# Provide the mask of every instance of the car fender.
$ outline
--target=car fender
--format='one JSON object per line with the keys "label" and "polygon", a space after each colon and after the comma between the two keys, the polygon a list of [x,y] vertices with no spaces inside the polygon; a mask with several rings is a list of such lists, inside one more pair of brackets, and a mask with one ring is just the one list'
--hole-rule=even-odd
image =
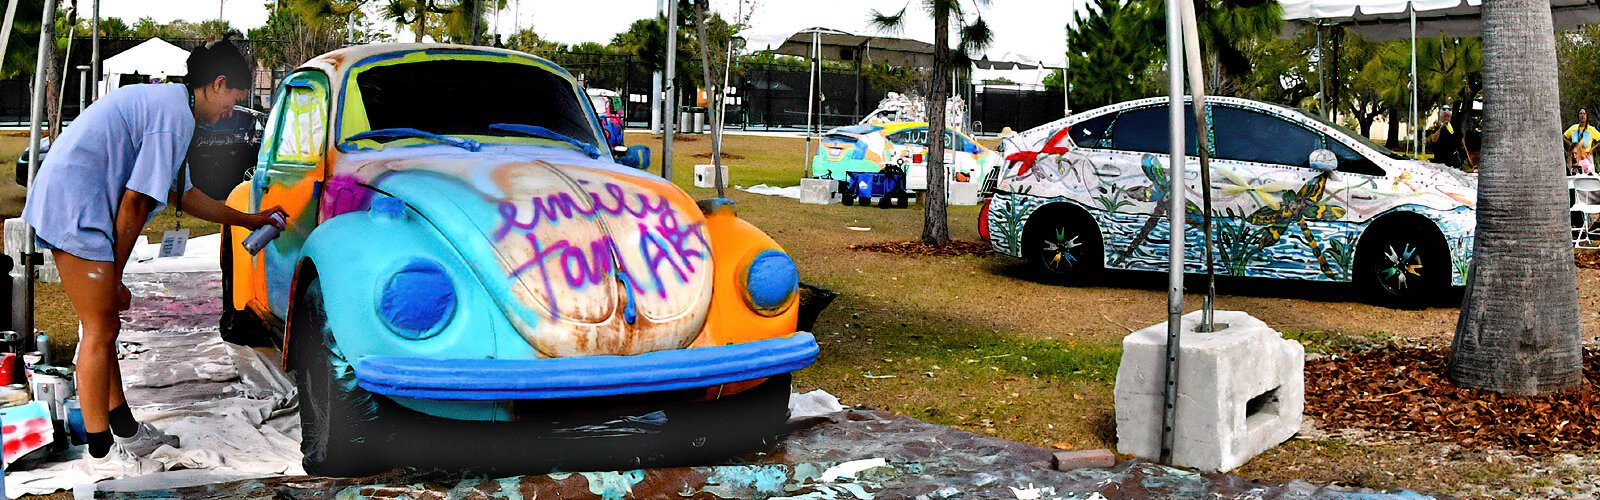
{"label": "car fender", "polygon": [[[344,356],[352,363],[366,355],[388,355],[460,358],[536,357],[532,347],[520,341],[464,260],[434,228],[408,207],[398,217],[367,210],[350,212],[330,218],[313,231],[304,244],[302,256],[294,274],[294,291],[305,285],[312,273],[321,278],[328,328]],[[433,261],[443,268],[454,290],[455,305],[435,334],[416,340],[405,338],[387,325],[380,310],[380,296],[389,279],[407,263],[422,260]],[[285,352],[295,340],[292,319],[286,329]],[[500,341],[510,336],[520,342]]]}
{"label": "car fender", "polygon": [[1406,204],[1393,207],[1370,218],[1361,224],[1360,233],[1355,240],[1355,247],[1359,248],[1372,228],[1387,223],[1398,214],[1414,214],[1432,222],[1434,228],[1444,239],[1451,258],[1451,286],[1464,286],[1470,266],[1475,232],[1476,214],[1474,208],[1461,206],[1451,210],[1445,210],[1414,204]]}
{"label": "car fender", "polygon": [[[235,310],[245,310],[255,304],[258,313],[266,310],[264,283],[259,283],[253,270],[254,258],[243,248],[242,243],[251,231],[247,228],[236,226],[222,226],[227,233],[224,238],[222,251],[230,253],[229,269],[223,270],[231,274],[230,307]],[[249,213],[249,208],[251,193],[251,182],[246,180],[235,187],[225,200],[225,205],[239,211]]]}
{"label": "car fender", "polygon": [[789,336],[796,332],[799,308],[797,297],[791,297],[787,304],[778,310],[759,314],[745,300],[745,276],[749,269],[749,261],[759,253],[770,250],[784,251],[775,241],[753,225],[736,216],[731,206],[717,200],[706,200],[701,202],[706,209],[706,232],[711,241],[714,265],[714,282],[708,319],[700,334],[690,347],[734,344]]}

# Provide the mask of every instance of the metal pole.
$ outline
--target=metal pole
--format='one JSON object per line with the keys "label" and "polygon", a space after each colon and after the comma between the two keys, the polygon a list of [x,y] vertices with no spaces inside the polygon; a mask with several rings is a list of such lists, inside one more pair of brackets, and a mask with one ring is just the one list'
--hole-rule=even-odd
{"label": "metal pole", "polygon": [[1321,25],[1320,21],[1314,25],[1316,37],[1317,62],[1316,71],[1318,75],[1319,83],[1318,101],[1319,107],[1319,113],[1325,118],[1328,116],[1326,98],[1326,77],[1324,67],[1324,61],[1327,56],[1323,47]]}
{"label": "metal pole", "polygon": [[1068,79],[1071,53],[1070,31],[1068,31],[1066,37],[1066,45],[1067,49],[1064,55],[1061,81],[1063,89],[1063,104],[1064,116],[1070,116],[1070,87]]}
{"label": "metal pole", "polygon": [[87,105],[88,91],[88,87],[89,79],[87,74],[90,67],[85,65],[80,65],[76,67],[80,73],[79,100],[78,115],[81,116]]}
{"label": "metal pole", "polygon": [[1180,19],[1183,0],[1166,0],[1169,84],[1169,108],[1168,113],[1170,149],[1168,168],[1169,178],[1169,205],[1168,209],[1169,235],[1169,284],[1165,383],[1163,388],[1164,404],[1161,425],[1161,444],[1160,463],[1171,464],[1172,450],[1174,442],[1175,408],[1177,397],[1177,377],[1180,335],[1182,331],[1184,250],[1185,206],[1185,132],[1183,124],[1183,72],[1180,65],[1183,59],[1182,36]]}
{"label": "metal pole", "polygon": [[100,46],[100,38],[98,26],[100,18],[99,7],[100,9],[100,0],[92,0],[91,35],[91,77],[93,80],[91,87],[92,97],[91,101],[97,101],[101,94],[101,69]]}
{"label": "metal pole", "polygon": [[1184,0],[1182,14],[1187,74],[1189,80],[1190,92],[1193,97],[1193,112],[1196,123],[1196,138],[1200,172],[1199,191],[1202,197],[1201,210],[1205,265],[1207,280],[1207,291],[1203,301],[1201,331],[1212,332],[1216,330],[1214,321],[1215,283],[1213,244],[1211,229],[1212,222],[1211,185],[1211,172],[1209,162],[1210,125],[1205,108],[1206,95],[1195,9],[1190,0]]}
{"label": "metal pole", "polygon": [[666,0],[667,8],[667,25],[665,29],[667,40],[667,58],[664,81],[665,99],[665,111],[663,137],[662,176],[670,182],[672,178],[672,157],[673,135],[676,129],[677,113],[677,100],[675,82],[676,75],[677,25],[677,3],[672,0]]}
{"label": "metal pole", "polygon": [[[35,180],[39,167],[39,154],[41,134],[41,126],[44,119],[45,97],[45,69],[47,65],[47,51],[53,49],[53,17],[56,7],[56,0],[44,0],[40,37],[34,75],[34,86],[31,102],[27,184],[30,191],[36,184]],[[22,258],[24,262],[22,278],[25,282],[21,303],[25,306],[19,331],[27,338],[33,338],[35,331],[34,314],[34,283],[37,272],[37,264],[43,258],[36,256],[35,233],[33,226],[27,225],[24,232]]]}
{"label": "metal pole", "polygon": [[1421,138],[1417,64],[1416,50],[1416,13],[1414,8],[1408,7],[1410,16],[1411,66],[1412,114],[1411,119],[1411,128],[1413,156],[1419,156],[1423,151],[1420,142]]}
{"label": "metal pole", "polygon": [[807,116],[804,161],[802,167],[802,178],[809,177],[812,152],[812,137],[815,106],[815,97],[818,69],[818,54],[819,32],[812,30],[812,45],[810,53],[811,64],[808,83]]}
{"label": "metal pole", "polygon": [[[6,50],[10,38],[17,5],[20,0],[10,0],[7,7],[3,24],[0,28],[0,56],[7,53]],[[0,57],[0,68],[3,67],[4,57]],[[98,5],[98,0],[96,0],[96,5]]]}

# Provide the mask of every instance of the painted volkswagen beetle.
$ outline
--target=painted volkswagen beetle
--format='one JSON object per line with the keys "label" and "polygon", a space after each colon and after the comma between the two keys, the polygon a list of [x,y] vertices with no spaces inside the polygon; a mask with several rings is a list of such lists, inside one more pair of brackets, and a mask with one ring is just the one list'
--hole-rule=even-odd
{"label": "painted volkswagen beetle", "polygon": [[[1465,284],[1475,225],[1476,179],[1444,166],[1410,160],[1340,126],[1289,108],[1237,98],[1210,98],[1206,109],[1214,126],[1211,140],[1213,240],[1218,273],[1225,275],[1358,283],[1387,303],[1414,300],[1447,286]],[[1167,269],[1168,127],[1166,98],[1151,98],[1109,106],[1065,118],[1010,138],[1001,146],[1008,156],[993,199],[983,209],[979,227],[997,252],[1030,260],[1046,276],[1063,277],[1098,268],[1163,271]],[[1185,177],[1189,221],[1198,220],[1200,179],[1193,122],[1191,118]],[[1202,245],[1186,246],[1186,271],[1203,272]],[[1203,241],[1198,222],[1187,228],[1188,241]]]}
{"label": "painted volkswagen beetle", "polygon": [[[609,408],[658,401],[680,402],[719,421],[701,427],[681,446],[704,445],[733,429],[782,430],[791,373],[812,363],[819,351],[812,334],[797,331],[797,269],[781,247],[719,200],[696,201],[659,176],[613,162],[588,99],[569,73],[544,59],[508,50],[448,45],[388,44],[347,48],[319,56],[288,75],[277,91],[256,170],[226,201],[238,209],[280,205],[290,214],[286,230],[255,256],[242,249],[243,228],[224,230],[224,337],[237,342],[278,344],[300,388],[303,447],[309,472],[346,475],[393,465],[391,447],[461,429],[483,429],[462,435],[513,455],[538,448],[576,451],[588,446],[517,445],[522,422],[541,421],[574,436],[660,433],[683,419],[677,413],[614,413]],[[592,421],[549,415],[579,407],[601,416]],[[652,455],[623,459],[648,463]]]}
{"label": "painted volkswagen beetle", "polygon": [[[817,154],[812,158],[811,173],[813,177],[847,181],[850,172],[877,172],[888,166],[900,167],[906,174],[906,185],[913,190],[924,190],[927,186],[927,170],[925,158],[927,149],[928,125],[924,122],[898,122],[879,124],[863,124],[833,129],[822,137]],[[984,182],[984,177],[995,171],[1002,162],[999,154],[983,146],[965,134],[947,128],[945,138],[947,172],[955,182]]]}

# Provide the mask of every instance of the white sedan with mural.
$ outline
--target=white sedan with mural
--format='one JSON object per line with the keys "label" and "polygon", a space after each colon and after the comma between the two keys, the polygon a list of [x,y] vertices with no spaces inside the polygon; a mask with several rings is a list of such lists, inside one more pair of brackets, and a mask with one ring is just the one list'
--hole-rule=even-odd
{"label": "white sedan with mural", "polygon": [[[1475,226],[1476,179],[1445,166],[1410,160],[1342,127],[1297,110],[1238,98],[1208,98],[1206,110],[1214,127],[1211,140],[1213,241],[1218,275],[1357,283],[1383,302],[1403,304],[1451,287],[1465,284]],[[1167,98],[1152,98],[1113,105],[1074,115],[1020,134],[1001,145],[1008,161],[980,218],[980,230],[999,253],[1030,260],[1046,277],[1063,278],[1102,268],[1165,271],[1168,264],[1168,136]],[[1193,120],[1189,120],[1184,190],[1188,201],[1188,242],[1204,241],[1199,226],[1201,187]],[[1203,245],[1186,246],[1186,272],[1204,272]]]}

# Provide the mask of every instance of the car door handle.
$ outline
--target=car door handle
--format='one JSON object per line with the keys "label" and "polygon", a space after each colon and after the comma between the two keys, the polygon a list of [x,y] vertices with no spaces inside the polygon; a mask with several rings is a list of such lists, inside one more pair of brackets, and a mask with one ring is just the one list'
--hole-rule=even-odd
{"label": "car door handle", "polygon": [[1352,194],[1351,197],[1357,200],[1370,201],[1376,199],[1374,195],[1367,193],[1358,192]]}

